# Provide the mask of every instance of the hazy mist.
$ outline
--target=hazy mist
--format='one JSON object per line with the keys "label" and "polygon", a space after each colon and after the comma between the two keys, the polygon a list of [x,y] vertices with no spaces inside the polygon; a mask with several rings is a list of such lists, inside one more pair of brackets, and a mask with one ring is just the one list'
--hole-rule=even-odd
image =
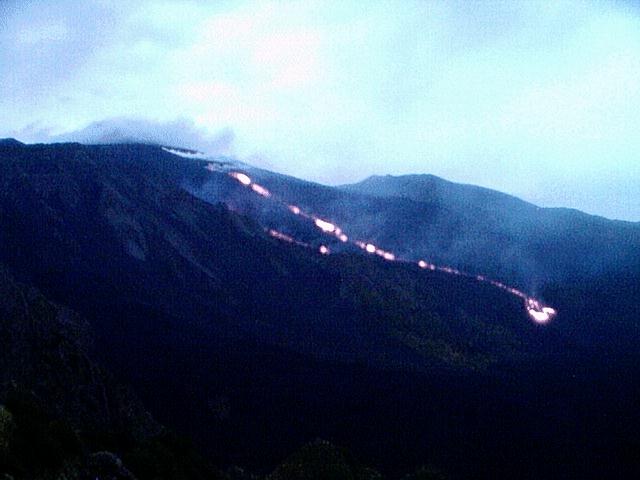
{"label": "hazy mist", "polygon": [[365,7],[359,2],[257,2],[145,1],[129,3],[110,1],[10,1],[0,2],[0,109],[3,113],[0,134],[28,142],[73,140],[89,142],[139,139],[187,146],[239,158],[278,171],[329,184],[351,183],[372,174],[431,173],[454,181],[472,183],[507,192],[544,206],[566,206],[618,219],[640,220],[640,55],[640,11],[633,1],[565,2],[376,2]]}

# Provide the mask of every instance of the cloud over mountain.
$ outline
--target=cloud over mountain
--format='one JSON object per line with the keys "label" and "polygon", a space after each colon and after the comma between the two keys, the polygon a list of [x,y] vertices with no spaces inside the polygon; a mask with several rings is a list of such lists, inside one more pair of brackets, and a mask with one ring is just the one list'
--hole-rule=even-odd
{"label": "cloud over mountain", "polygon": [[134,142],[175,146],[194,149],[213,155],[227,155],[233,153],[234,133],[231,129],[224,129],[212,135],[205,129],[197,126],[189,119],[179,119],[164,122],[150,120],[142,118],[116,117],[100,121],[94,122],[81,129],[56,135],[48,135],[46,131],[35,132],[35,136],[41,141],[50,142],[76,142],[88,144],[130,143]]}

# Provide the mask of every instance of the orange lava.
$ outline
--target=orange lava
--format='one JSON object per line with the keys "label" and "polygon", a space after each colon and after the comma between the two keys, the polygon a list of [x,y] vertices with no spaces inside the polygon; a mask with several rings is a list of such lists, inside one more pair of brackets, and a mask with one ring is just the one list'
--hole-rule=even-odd
{"label": "orange lava", "polygon": [[229,175],[245,186],[249,186],[252,182],[249,176],[243,173],[239,172],[230,172]]}
{"label": "orange lava", "polygon": [[268,232],[272,237],[285,241],[289,243],[296,243],[294,239],[290,236],[276,230],[272,229],[271,228]]}
{"label": "orange lava", "polygon": [[[443,272],[448,274],[467,277],[482,283],[487,283],[525,300],[525,307],[529,316],[538,324],[545,324],[552,320],[558,313],[555,309],[542,305],[537,299],[527,296],[524,292],[498,281],[490,279],[480,274],[474,275],[460,271],[452,267],[436,265],[420,259],[417,263],[419,268]],[[289,204],[277,199],[292,213],[308,220],[312,220],[315,226],[325,233],[331,234],[344,243],[349,242],[349,237],[335,224],[304,212],[298,206]],[[254,192],[263,197],[268,198],[272,196],[269,190],[253,182],[249,176],[243,173],[235,171],[228,174],[243,185],[251,188]],[[354,240],[350,242],[368,253],[377,255],[388,261],[395,261],[396,257],[394,253],[381,249],[370,243],[366,243],[358,240]],[[312,246],[276,230],[271,229],[267,232],[273,237],[286,242],[310,248]],[[326,245],[322,245],[318,248],[319,254],[328,255],[331,251]],[[208,164],[206,168],[212,171],[217,170],[213,164]]]}
{"label": "orange lava", "polygon": [[324,232],[329,233],[333,233],[336,229],[335,225],[329,222],[323,220],[319,218],[315,218],[314,221],[315,225]]}
{"label": "orange lava", "polygon": [[555,309],[546,306],[542,306],[539,301],[529,297],[526,301],[526,305],[527,311],[530,317],[537,323],[541,324],[545,324],[549,322],[557,313]]}
{"label": "orange lava", "polygon": [[264,197],[270,197],[271,193],[265,188],[260,185],[253,183],[251,186],[252,190],[258,194]]}

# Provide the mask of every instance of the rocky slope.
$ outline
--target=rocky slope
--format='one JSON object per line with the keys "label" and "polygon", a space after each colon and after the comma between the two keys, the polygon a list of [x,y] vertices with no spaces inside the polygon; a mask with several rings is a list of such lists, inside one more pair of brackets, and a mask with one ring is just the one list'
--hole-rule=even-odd
{"label": "rocky slope", "polygon": [[[347,447],[365,463],[396,478],[422,464],[431,464],[454,476],[544,478],[561,465],[566,476],[596,475],[603,454],[615,465],[632,465],[626,454],[635,448],[633,406],[638,371],[632,354],[638,328],[626,321],[635,316],[634,282],[629,280],[623,301],[596,314],[582,295],[601,283],[549,283],[545,295],[561,308],[557,320],[543,328],[529,321],[521,300],[487,284],[365,255],[355,249],[334,247],[332,256],[271,237],[264,228],[282,229],[315,247],[328,237],[290,214],[276,202],[267,202],[207,161],[182,157],[153,145],[22,145],[4,142],[0,147],[0,263],[5,264],[7,351],[1,379],[19,378],[33,392],[42,381],[48,387],[36,396],[55,406],[48,415],[81,419],[79,425],[125,425],[135,444],[119,447],[124,468],[141,478],[204,478],[214,474],[174,437],[163,435],[139,441],[130,429],[139,423],[125,416],[139,411],[100,375],[97,363],[110,370],[119,384],[129,385],[159,421],[190,437],[211,463],[222,466],[240,465],[266,476],[294,450],[317,436]],[[279,197],[332,220],[343,220],[356,235],[396,235],[398,241],[411,239],[410,218],[421,222],[436,207],[420,201],[350,193],[255,170],[247,170]],[[357,229],[374,211],[387,218],[376,232]],[[618,345],[624,335],[626,348],[609,350],[609,358],[593,345]],[[94,350],[85,339],[89,327],[95,334]],[[356,465],[347,460],[347,475],[359,475]],[[545,246],[560,253],[567,243]],[[104,381],[108,402],[98,395]],[[113,451],[112,442],[100,440],[105,450]],[[442,230],[451,242],[457,230]],[[610,224],[611,234],[618,241],[617,225]],[[31,302],[27,309],[20,305],[23,296]],[[393,219],[401,229],[387,228]],[[333,458],[343,454],[320,452]],[[614,403],[601,392],[611,392]],[[452,225],[460,222],[453,211]]]}

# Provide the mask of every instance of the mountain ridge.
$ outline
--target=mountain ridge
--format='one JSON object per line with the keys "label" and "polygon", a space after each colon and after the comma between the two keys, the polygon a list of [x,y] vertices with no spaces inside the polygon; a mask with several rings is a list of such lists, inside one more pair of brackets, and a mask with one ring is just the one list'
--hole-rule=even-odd
{"label": "mountain ridge", "polygon": [[[632,445],[627,429],[638,423],[627,417],[636,369],[620,369],[610,358],[634,359],[639,326],[627,321],[638,311],[632,275],[625,288],[625,303],[610,305],[604,301],[616,284],[601,293],[580,276],[577,285],[553,282],[538,293],[561,309],[556,320],[542,327],[529,320],[521,299],[491,285],[366,254],[354,247],[339,250],[339,242],[287,208],[290,202],[343,227],[353,238],[374,239],[354,228],[382,212],[394,221],[408,221],[430,210],[420,202],[351,194],[259,170],[182,157],[150,145],[43,144],[16,148],[0,146],[0,260],[16,278],[86,318],[96,332],[98,359],[124,384],[131,385],[157,420],[189,436],[216,465],[244,465],[266,474],[298,446],[320,437],[348,447],[368,464],[397,476],[422,463],[432,463],[458,476],[546,478],[565,455],[564,472],[597,472],[595,456],[585,460],[582,451],[605,451],[613,441],[616,460]],[[248,174],[274,195],[270,199],[245,186],[229,173]],[[412,232],[379,220],[374,226],[398,234],[397,242]],[[301,246],[269,235],[269,229],[280,229],[309,246]],[[612,406],[602,393],[614,391],[619,402]],[[332,254],[322,256],[317,246],[327,243]],[[444,219],[456,210],[449,207],[438,210]],[[507,426],[500,437],[494,433],[497,423]],[[508,472],[503,471],[505,456],[513,460]],[[616,335],[624,332],[626,344],[620,346]],[[553,458],[555,462],[538,462],[536,458]],[[477,428],[466,427],[469,417]],[[553,248],[571,248],[569,242]],[[601,302],[597,311],[590,302]]]}
{"label": "mountain ridge", "polygon": [[[640,266],[640,257],[637,246],[640,242],[640,224],[610,219],[564,209],[540,208],[501,193],[491,194],[491,202],[477,201],[474,196],[480,188],[437,182],[452,187],[453,191],[438,192],[412,186],[422,197],[414,195],[386,197],[368,195],[376,192],[343,190],[296,182],[288,183],[285,177],[276,177],[256,171],[258,181],[287,201],[334,221],[347,233],[372,242],[411,260],[428,259],[433,263],[453,266],[461,270],[488,275],[519,286],[527,292],[555,281],[598,275],[608,270],[620,269],[622,265]],[[518,207],[516,212],[511,207],[514,202]],[[465,194],[470,187],[473,195]],[[589,256],[595,261],[585,261]]]}
{"label": "mountain ridge", "polygon": [[[395,196],[413,199],[419,201],[426,201],[415,196],[412,188],[419,186],[426,189],[445,186],[454,188],[461,192],[468,192],[510,201],[514,205],[530,207],[540,210],[554,211],[580,214],[585,216],[594,217],[608,221],[632,224],[640,224],[640,221],[633,221],[611,218],[601,215],[588,213],[578,208],[564,207],[544,207],[523,199],[515,195],[506,193],[495,189],[464,182],[456,182],[431,174],[414,174],[388,175],[372,175],[358,182],[337,186],[342,189],[384,197]],[[409,191],[402,191],[403,187]]]}

